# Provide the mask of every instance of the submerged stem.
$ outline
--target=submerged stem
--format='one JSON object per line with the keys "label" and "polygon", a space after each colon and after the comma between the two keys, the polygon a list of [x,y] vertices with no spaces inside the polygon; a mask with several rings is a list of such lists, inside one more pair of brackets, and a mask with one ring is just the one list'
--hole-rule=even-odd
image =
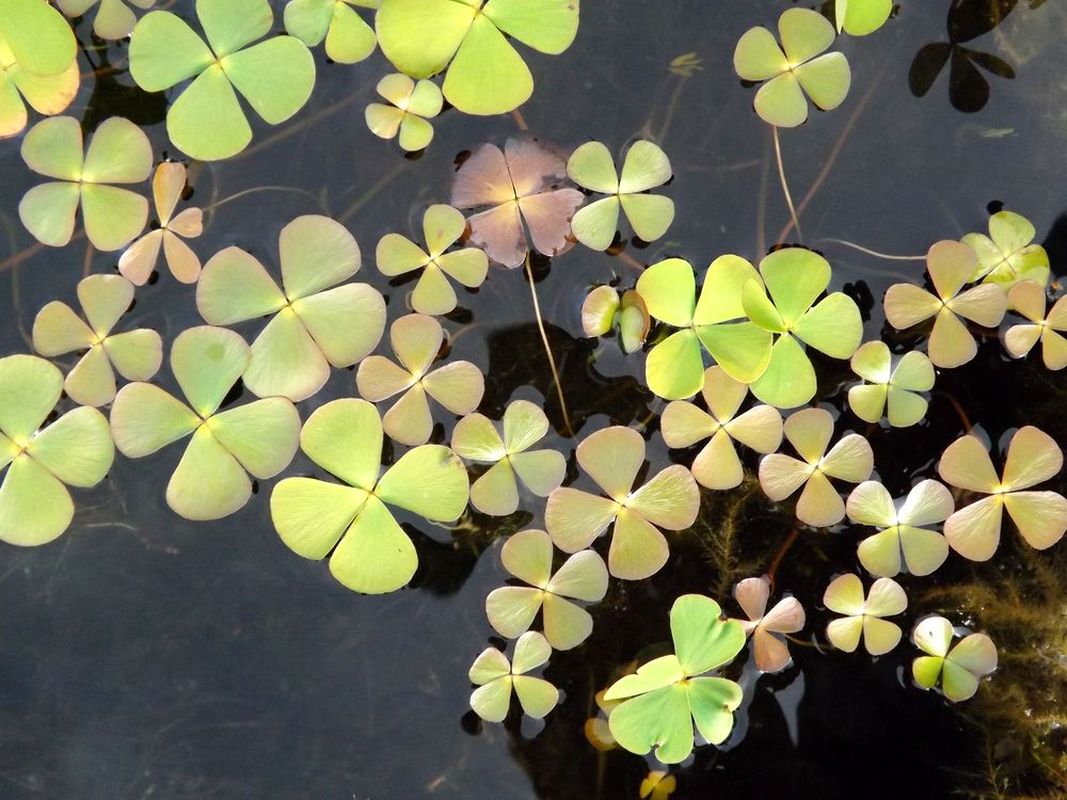
{"label": "submerged stem", "polygon": [[563,392],[560,378],[544,325],[531,267],[529,254],[527,254],[524,267],[528,278],[535,314],[536,321],[547,356],[561,409],[566,433],[569,437],[574,437],[574,430],[571,423]]}
{"label": "submerged stem", "polygon": [[791,217],[793,225],[797,233],[798,241],[803,239],[797,212],[789,189],[785,174],[779,135],[777,127],[772,126],[773,138],[779,176],[785,198]]}
{"label": "submerged stem", "polygon": [[922,255],[916,256],[892,255],[873,250],[849,241],[835,238],[825,238],[818,241],[823,242],[836,244],[848,247],[872,256],[888,260],[907,261],[924,261],[927,257]]}
{"label": "submerged stem", "polygon": [[792,531],[780,547],[765,574],[773,586],[776,572],[786,554],[794,543],[800,532],[799,525],[793,527]]}

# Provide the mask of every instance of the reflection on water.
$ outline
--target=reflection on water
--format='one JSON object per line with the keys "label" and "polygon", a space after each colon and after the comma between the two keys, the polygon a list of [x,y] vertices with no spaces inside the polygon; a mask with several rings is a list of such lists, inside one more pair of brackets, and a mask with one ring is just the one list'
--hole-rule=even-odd
{"label": "reflection on water", "polygon": [[[638,757],[593,751],[581,733],[597,692],[645,646],[666,639],[669,603],[681,591],[710,592],[725,602],[733,580],[763,571],[793,527],[793,518],[765,501],[751,482],[728,494],[706,495],[699,524],[673,540],[669,567],[646,584],[613,584],[586,646],[554,657],[547,674],[567,695],[543,726],[483,726],[467,716],[467,666],[491,635],[482,607],[485,595],[506,578],[497,561],[500,537],[541,520],[538,504],[501,522],[469,515],[453,531],[400,519],[415,537],[422,564],[411,589],[383,598],[356,597],[280,545],[268,519],[266,482],[247,509],[219,523],[192,525],[166,511],[162,490],[181,448],[135,463],[120,458],[105,484],[80,496],[77,523],[57,544],[29,552],[0,550],[0,796],[15,798],[288,798],[398,800],[413,798],[621,798],[633,796],[647,768]],[[841,108],[782,135],[784,158],[808,243],[821,248],[864,311],[867,338],[883,332],[880,299],[889,283],[918,275],[921,263],[878,260],[828,240],[840,238],[893,254],[922,254],[933,241],[984,228],[987,204],[998,201],[1034,220],[1057,270],[1067,263],[1067,164],[1061,156],[1067,134],[1067,17],[1061,4],[999,0],[907,1],[885,29],[866,39],[841,42],[855,70],[852,95]],[[794,237],[774,176],[772,141],[729,67],[735,40],[748,26],[776,19],[781,2],[586,2],[577,44],[561,58],[530,57],[538,89],[522,113],[533,134],[569,148],[593,138],[617,147],[638,136],[655,136],[672,159],[678,217],[664,241],[608,255],[580,248],[536,267],[537,289],[578,436],[614,422],[645,431],[653,471],[671,457],[655,434],[659,404],[641,385],[641,360],[623,357],[615,342],[582,340],[578,311],[588,285],[613,281],[632,286],[641,264],[676,254],[701,267],[723,251],[758,258],[779,239]],[[721,751],[705,747],[680,775],[678,797],[948,797],[955,789],[987,786],[992,764],[1006,794],[1038,790],[1017,738],[987,740],[980,723],[1023,674],[1010,658],[965,717],[908,685],[909,646],[878,660],[817,650],[826,616],[816,605],[832,569],[853,569],[856,536],[845,531],[801,534],[778,570],[778,588],[803,598],[811,621],[792,648],[797,666],[754,683],[750,665],[734,674],[752,688],[738,717],[738,731]],[[388,296],[390,319],[404,312],[409,285],[389,286],[368,258],[385,232],[415,233],[426,203],[448,201],[455,154],[517,132],[513,117],[481,119],[445,113],[430,151],[414,161],[366,131],[361,114],[386,66],[380,55],[354,68],[324,63],[319,53],[319,81],[309,106],[282,128],[257,130],[253,147],[234,160],[191,168],[196,203],[209,210],[200,255],[234,244],[269,257],[280,227],[300,213],[330,213],[353,229],[367,260],[361,275]],[[925,426],[902,431],[869,430],[881,479],[898,496],[963,429],[958,407],[993,440],[1026,420],[1067,442],[1060,377],[1005,359],[996,340],[985,338],[976,361],[939,379]],[[522,272],[493,268],[487,283],[446,320],[455,357],[475,361],[487,374],[485,413],[496,417],[511,398],[543,402],[557,432],[564,429]],[[71,300],[83,271],[113,271],[116,260],[78,243],[59,251],[35,249],[14,214],[19,197],[34,181],[10,141],[0,144],[0,353],[26,351],[33,315],[49,299]],[[92,44],[82,22],[83,70],[95,70],[72,109],[90,127],[116,112],[147,125],[157,153],[167,150],[162,98],[137,91],[124,69],[125,45]],[[129,324],[155,328],[167,339],[198,321],[191,291],[165,276],[139,294]],[[937,585],[1001,578],[1025,592],[1019,604],[1052,602],[1025,581],[1037,569],[1008,547],[994,564],[973,569],[952,558]],[[931,581],[911,581],[909,618],[963,605],[947,596],[922,598]],[[355,390],[352,371],[336,371],[323,393],[301,405],[302,414]],[[833,392],[848,375],[841,364],[819,360],[820,392]],[[976,625],[1003,625],[978,604]],[[441,417],[436,439],[448,437],[452,421]],[[312,472],[301,456],[287,474]],[[894,348],[913,343],[894,333]]]}

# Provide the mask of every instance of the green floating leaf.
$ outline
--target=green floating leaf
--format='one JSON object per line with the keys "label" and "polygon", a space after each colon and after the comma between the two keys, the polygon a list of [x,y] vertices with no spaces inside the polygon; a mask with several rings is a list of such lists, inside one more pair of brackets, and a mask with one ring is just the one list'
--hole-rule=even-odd
{"label": "green floating leaf", "polygon": [[376,347],[384,331],[385,303],[380,293],[365,283],[338,284],[357,273],[362,259],[357,243],[344,226],[328,217],[309,215],[296,218],[281,230],[279,242],[282,288],[278,285],[258,260],[238,247],[226,248],[207,261],[197,286],[197,306],[203,318],[212,324],[227,325],[274,314],[251,346],[251,360],[242,378],[247,388],[259,397],[282,396],[298,402],[316,394],[328,380],[331,367],[344,368],[356,364]]}
{"label": "green floating leaf", "polygon": [[186,519],[201,521],[223,518],[242,508],[252,496],[250,475],[261,480],[276,476],[292,460],[298,445],[300,419],[295,407],[288,399],[273,397],[219,411],[222,401],[247,368],[250,358],[250,348],[238,334],[220,327],[200,326],[184,330],[172,343],[170,367],[188,401],[189,406],[151,384],[136,382],[123,387],[115,397],[111,413],[111,422],[117,448],[130,459],[146,456],[192,433],[192,438],[168,484],[166,498],[171,509]]}
{"label": "green floating leaf", "polygon": [[797,127],[808,119],[808,106],[805,94],[822,110],[832,110],[843,102],[850,88],[851,74],[848,62],[843,54],[837,52],[822,54],[834,42],[834,26],[817,12],[802,8],[789,8],[780,16],[778,24],[782,47],[765,27],[754,27],[745,32],[739,40],[734,53],[734,68],[739,77],[748,81],[766,81],[757,92],[754,101],[755,110],[764,121],[777,127]]}
{"label": "green floating leaf", "polygon": [[949,548],[944,536],[927,527],[945,521],[954,511],[954,498],[944,485],[934,480],[924,480],[914,486],[905,499],[895,502],[883,485],[875,481],[866,481],[858,485],[849,496],[845,507],[851,522],[876,527],[880,531],[861,541],[857,554],[864,567],[875,576],[894,577],[906,568],[909,573],[921,576],[929,575],[942,565],[947,557]]}
{"label": "green floating leaf", "polygon": [[443,96],[436,84],[428,80],[414,81],[405,74],[395,73],[384,77],[377,85],[378,94],[389,101],[391,105],[373,103],[367,106],[365,114],[367,124],[372,133],[384,139],[397,138],[402,149],[408,152],[420,151],[430,144],[434,130],[428,119],[435,117],[440,113],[443,105]]}
{"label": "green floating leaf", "polygon": [[468,480],[461,461],[444,446],[426,445],[407,452],[379,478],[383,437],[382,421],[373,405],[363,400],[345,399],[330,402],[318,409],[308,419],[300,435],[300,447],[317,464],[349,485],[308,478],[286,478],[276,486],[271,495],[271,518],[280,537],[297,554],[316,561],[330,556],[330,571],[339,582],[354,591],[375,594],[393,591],[409,583],[418,563],[414,546],[385,504],[397,506],[434,520],[449,521],[459,517],[468,500]]}
{"label": "green floating leaf", "polygon": [[142,10],[150,9],[157,0],[57,0],[56,6],[68,17],[84,16],[95,4],[100,6],[93,20],[93,31],[96,36],[106,40],[122,39],[130,35],[136,23],[137,19],[133,11],[129,8],[128,3]]}
{"label": "green floating leaf", "polygon": [[516,40],[540,52],[558,54],[566,50],[575,38],[579,16],[579,0],[489,0],[485,3],[448,0],[382,0],[375,20],[381,50],[398,70],[414,78],[427,78],[447,69],[443,87],[444,95],[452,105],[464,113],[486,115],[509,112],[523,103],[532,95],[533,80],[528,67],[506,37]]}
{"label": "green floating leaf", "polygon": [[4,37],[2,25],[0,25],[0,138],[11,137],[21,132],[26,126],[28,119],[26,103],[43,116],[59,114],[67,108],[77,93],[80,83],[80,74],[77,62],[73,60],[65,70],[53,75],[40,75],[31,71],[18,61],[12,48]]}
{"label": "green floating leaf", "polygon": [[924,618],[916,626],[912,634],[912,642],[927,655],[916,658],[913,662],[912,671],[916,682],[921,688],[932,689],[941,677],[943,695],[952,702],[961,702],[971,698],[975,694],[982,679],[997,669],[998,657],[995,645],[987,635],[979,633],[968,634],[952,647],[954,631],[950,621],[937,615]]}
{"label": "green floating leaf", "polygon": [[377,41],[373,28],[355,11],[353,7],[377,8],[377,0],[289,0],[284,11],[284,23],[287,32],[299,39],[310,48],[325,42],[326,55],[333,61],[345,64],[355,64],[365,59],[374,51]]}
{"label": "green floating leaf", "polygon": [[610,195],[580,209],[571,221],[572,230],[577,240],[594,250],[606,250],[614,240],[620,208],[627,217],[636,235],[644,241],[654,241],[665,234],[674,218],[674,203],[669,198],[644,193],[650,189],[663,185],[671,178],[672,170],[668,158],[658,146],[646,140],[638,140],[628,149],[620,180],[610,153],[601,142],[588,142],[575,150],[567,163],[568,176],[580,186],[589,190]]}
{"label": "green floating leaf", "polygon": [[35,546],[51,542],[65,531],[73,518],[74,506],[66,485],[90,489],[104,479],[114,460],[114,448],[107,419],[96,409],[81,406],[41,428],[59,398],[62,388],[62,374],[53,365],[35,356],[15,355],[0,359],[0,472],[4,472],[0,493],[0,540],[18,546]]}
{"label": "green floating leaf", "polygon": [[717,745],[725,741],[733,727],[733,712],[742,701],[742,689],[736,682],[704,674],[731,662],[744,646],[746,636],[741,624],[734,620],[722,620],[719,605],[709,598],[698,595],[683,595],[676,600],[671,611],[671,631],[676,655],[665,656],[641,666],[635,674],[626,676],[608,688],[604,696],[606,701],[623,700],[610,711],[609,724],[611,733],[620,746],[642,756],[655,748],[655,757],[664,764],[680,763],[688,757],[694,746],[694,727],[706,741]]}
{"label": "green floating leaf", "polygon": [[513,658],[511,662],[496,648],[488,648],[477,657],[469,671],[470,681],[478,687],[471,693],[470,706],[481,718],[489,722],[503,722],[510,708],[512,689],[516,695],[525,714],[538,719],[547,715],[558,704],[559,694],[555,686],[543,679],[526,674],[548,662],[552,648],[542,634],[530,631],[521,635],[515,644]]}
{"label": "green floating leaf", "polygon": [[116,371],[128,381],[148,381],[157,373],[162,361],[162,342],[155,330],[141,329],[115,334],[111,331],[134,300],[134,287],[127,279],[117,275],[91,275],[78,284],[78,295],[88,320],[83,322],[65,302],[53,301],[42,308],[35,319],[32,333],[34,349],[48,358],[83,350],[87,351],[67,376],[64,387],[70,398],[81,405],[102,406],[112,402],[116,391]]}
{"label": "green floating leaf", "polygon": [[59,12],[43,0],[5,0],[3,17],[0,21],[0,37],[11,51],[15,60],[27,71],[38,76],[54,76],[67,71],[75,60],[77,52],[77,43],[70,26]]}
{"label": "green floating leaf", "polygon": [[893,0],[835,0],[835,15],[837,31],[843,31],[852,36],[866,36],[882,27],[891,15],[893,7]]}
{"label": "green floating leaf", "polygon": [[1021,281],[1012,287],[1008,295],[1009,308],[1026,319],[1026,323],[1013,325],[1004,333],[1004,347],[1013,358],[1024,358],[1040,340],[1042,346],[1042,361],[1049,370],[1057,371],[1067,367],[1067,339],[1063,335],[1067,330],[1067,303],[1061,296],[1046,313],[1046,293],[1041,285],[1033,281]]}
{"label": "green floating leaf", "polygon": [[1032,281],[1046,287],[1050,279],[1050,261],[1047,253],[1041,245],[1033,243],[1037,231],[1031,222],[1019,214],[1006,210],[1002,210],[990,216],[988,227],[990,234],[972,233],[966,234],[960,241],[974,249],[978,257],[978,265],[970,280],[999,284],[1007,290],[1020,281]]}
{"label": "green floating leaf", "polygon": [[83,156],[81,126],[73,117],[57,117],[40,122],[26,134],[21,150],[23,159],[33,171],[58,181],[36,186],[28,191],[19,204],[19,217],[28,230],[43,244],[58,247],[67,245],[73,234],[77,209],[81,205],[86,235],[93,246],[102,251],[120,250],[143,230],[148,216],[148,200],[137,193],[109,184],[135,184],[146,180],[152,169],[152,152],[147,136],[133,123],[121,117],[111,117],[99,125]]}
{"label": "green floating leaf", "polygon": [[242,151],[251,142],[251,128],[235,93],[240,93],[264,121],[275,126],[298,113],[310,96],[315,80],[314,60],[306,45],[294,36],[277,36],[252,44],[269,33],[274,16],[267,0],[197,0],[196,10],[208,40],[208,45],[184,21],[169,11],[152,11],[139,21],[133,31],[129,48],[131,76],[144,91],[164,91],[189,79],[195,79],[172,103],[166,119],[170,140],[190,157],[207,161],[225,159]]}
{"label": "green floating leaf", "polygon": [[837,648],[846,652],[854,652],[862,638],[866,651],[873,656],[885,655],[897,646],[903,634],[899,626],[883,618],[901,614],[907,608],[907,597],[902,587],[891,578],[881,577],[874,581],[865,599],[862,582],[858,576],[850,573],[838,576],[831,582],[824,593],[823,602],[829,610],[846,616],[830,621],[826,630],[827,639]]}

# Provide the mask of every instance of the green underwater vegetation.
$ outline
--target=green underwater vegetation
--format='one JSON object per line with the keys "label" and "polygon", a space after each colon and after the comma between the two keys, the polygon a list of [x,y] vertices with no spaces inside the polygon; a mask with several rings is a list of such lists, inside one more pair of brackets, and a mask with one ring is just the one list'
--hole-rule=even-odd
{"label": "green underwater vegetation", "polygon": [[[772,148],[791,224],[776,242],[751,247],[722,227],[722,247],[697,261],[675,236],[685,213],[671,183],[693,153],[666,154],[664,130],[619,131],[617,151],[576,129],[565,147],[533,136],[519,109],[532,97],[539,56],[563,56],[579,34],[579,0],[289,0],[199,0],[183,5],[136,0],[5,0],[0,26],[0,138],[42,182],[23,195],[17,217],[41,247],[63,248],[86,239],[86,275],[66,276],[78,299],[41,305],[21,351],[0,356],[0,542],[19,547],[47,546],[75,521],[77,491],[106,483],[114,462],[159,456],[168,510],[189,522],[211,522],[255,508],[299,574],[332,575],[331,590],[353,603],[412,587],[446,593],[426,571],[426,552],[473,553],[498,582],[463,627],[490,641],[469,667],[471,724],[540,720],[570,704],[590,709],[583,731],[594,749],[644,756],[637,796],[662,799],[678,792],[693,751],[726,752],[766,710],[760,701],[800,674],[793,659],[897,660],[901,689],[945,707],[962,703],[1024,743],[1046,785],[1064,781],[1062,701],[1034,696],[1037,682],[1064,690],[1063,536],[1067,528],[1061,443],[1030,422],[1022,394],[1000,442],[944,385],[983,351],[1047,380],[1067,366],[1067,309],[1053,251],[1023,215],[997,207],[908,258],[881,298],[841,278],[819,240],[805,239],[785,174],[780,137],[809,135],[813,116],[852,101],[853,82],[873,86],[869,61],[845,56],[880,44],[874,33],[893,22],[890,0],[847,0],[781,11],[776,33],[758,24],[739,35],[725,80],[756,85],[750,120],[730,115],[727,124],[766,134],[765,196]],[[229,159],[253,157],[266,126],[317,124],[306,111],[320,70],[368,69],[388,70],[367,85],[353,119],[375,150],[357,158],[395,159],[398,173],[436,163],[451,181],[399,200],[415,216],[381,227],[369,268],[355,236],[359,210],[386,185],[350,187],[349,212],[335,214],[327,192],[306,193],[322,212],[256,218],[277,246],[256,246],[216,221],[213,210],[240,195],[286,188],[261,185],[222,199],[209,192]],[[166,128],[111,114],[91,124],[68,115],[82,79],[77,40],[65,15],[127,55],[133,91],[162,103]],[[526,281],[537,358],[510,341],[465,349],[475,294],[505,305]],[[537,289],[549,272],[590,257],[613,259],[610,273],[566,297],[561,311],[583,348],[558,359],[563,323],[546,325]],[[163,266],[203,324],[141,322]],[[451,161],[440,152],[461,113],[517,126],[494,128]],[[1029,571],[1039,611],[982,564],[995,559]],[[670,81],[708,80],[713,66],[688,53],[670,62]],[[756,553],[750,532],[770,519],[785,527],[776,551]],[[811,583],[802,594],[778,572],[785,560],[802,563]],[[901,465],[899,455],[923,440],[937,452],[918,467]],[[621,615],[654,604],[660,635]],[[621,413],[612,403],[624,389],[641,395],[641,414]],[[616,636],[609,660],[583,655],[589,642]],[[600,690],[575,696],[577,663]],[[108,273],[91,272],[93,250],[113,255]],[[619,389],[596,366],[621,363]],[[941,394],[959,417],[944,424]],[[560,375],[582,373],[579,390]]]}

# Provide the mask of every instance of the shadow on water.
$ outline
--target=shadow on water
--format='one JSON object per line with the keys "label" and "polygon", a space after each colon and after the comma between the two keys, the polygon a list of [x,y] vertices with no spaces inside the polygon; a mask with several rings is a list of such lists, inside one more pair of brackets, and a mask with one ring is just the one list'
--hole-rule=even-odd
{"label": "shadow on water", "polygon": [[[728,593],[736,580],[766,571],[794,529],[791,506],[768,503],[751,480],[735,491],[705,495],[697,526],[671,538],[672,560],[652,581],[613,584],[584,647],[555,655],[546,672],[567,697],[544,724],[481,725],[468,711],[467,666],[492,637],[483,609],[485,595],[507,578],[497,560],[502,538],[523,527],[544,525],[539,501],[526,496],[522,511],[501,521],[470,513],[449,530],[401,515],[422,564],[410,588],[383,598],[357,597],[340,588],[321,565],[299,560],[278,541],[268,517],[269,480],[246,509],[219,523],[194,525],[169,513],[162,494],[181,445],[136,463],[120,458],[102,486],[78,494],[79,514],[71,531],[51,547],[0,554],[0,797],[137,800],[407,800],[421,798],[633,798],[648,767],[634,755],[595,752],[582,733],[597,691],[665,638],[672,598],[686,591],[708,592],[736,614]],[[855,570],[856,530],[803,531],[781,559],[775,582],[804,601],[810,623],[791,645],[795,666],[757,681],[747,655],[730,669],[749,690],[734,734],[722,749],[702,748],[679,774],[678,798],[898,798],[1056,796],[1055,771],[1064,740],[1041,736],[1056,713],[1019,714],[1064,690],[1050,677],[1046,695],[1029,690],[1058,667],[1027,654],[1063,651],[1062,603],[1063,545],[1051,555],[1024,552],[1007,531],[1002,559],[976,566],[953,557],[934,580],[902,579],[912,601],[901,626],[935,611],[989,630],[1004,646],[1001,670],[977,701],[958,709],[909,685],[910,644],[880,659],[824,651],[822,592],[834,571]],[[895,254],[922,254],[931,242],[982,228],[994,198],[1034,220],[1059,276],[1067,263],[1067,163],[1060,157],[1067,137],[1067,16],[1057,3],[1000,0],[908,1],[882,32],[839,42],[853,64],[853,94],[843,107],[782,136],[785,162],[809,243],[841,238]],[[656,430],[663,405],[643,387],[643,361],[623,356],[615,338],[581,339],[579,308],[588,286],[610,282],[632,287],[642,265],[675,254],[701,268],[723,251],[761,258],[789,218],[775,179],[770,139],[729,67],[734,41],[749,25],[771,23],[785,6],[771,0],[710,6],[705,0],[586,2],[578,41],[563,57],[530,57],[538,88],[522,114],[532,133],[567,148],[595,138],[614,146],[654,134],[672,159],[677,217],[665,239],[640,249],[622,239],[612,255],[577,249],[536,266],[536,287],[574,428],[580,437],[609,423],[633,425],[648,439],[649,471],[694,454],[667,450]],[[386,231],[412,233],[426,203],[448,201],[455,154],[517,133],[515,119],[444,115],[430,150],[414,161],[366,131],[361,111],[388,65],[379,54],[354,69],[326,63],[318,53],[319,84],[307,108],[281,128],[256,127],[253,148],[235,160],[192,167],[196,202],[212,209],[197,250],[203,257],[233,243],[272,260],[279,228],[300,213],[327,213],[345,221],[364,248],[363,279],[387,295],[390,320],[404,313],[411,283],[390,284],[372,266],[373,245]],[[978,359],[940,377],[924,424],[892,433],[856,420],[844,407],[845,364],[817,358],[822,399],[846,428],[870,437],[880,477],[896,496],[930,473],[939,452],[971,424],[991,441],[1028,422],[1067,442],[1062,377],[1004,357],[993,332],[981,331]],[[512,398],[543,402],[555,430],[547,443],[571,452],[523,272],[495,268],[480,291],[460,293],[460,311],[446,319],[452,357],[473,360],[487,376],[482,412],[496,418]],[[13,141],[0,145],[0,353],[22,352],[36,311],[52,298],[70,301],[83,271],[113,271],[116,259],[77,242],[62,250],[36,249],[15,215],[19,197],[37,181],[23,166]],[[82,21],[84,86],[71,111],[90,129],[114,113],[146,126],[157,154],[170,149],[163,128],[164,98],[137,90],[125,70],[125,45],[93,43]],[[826,241],[836,280],[863,308],[866,338],[884,336],[896,352],[913,347],[917,338],[885,329],[880,300],[890,283],[920,277],[921,263],[881,261]],[[198,321],[192,291],[165,275],[142,291],[130,319],[172,337]],[[301,414],[354,391],[352,371],[339,371]],[[455,419],[440,415],[433,439],[447,442]],[[300,457],[287,474],[312,474],[315,467]],[[948,93],[933,91],[947,67]]]}

